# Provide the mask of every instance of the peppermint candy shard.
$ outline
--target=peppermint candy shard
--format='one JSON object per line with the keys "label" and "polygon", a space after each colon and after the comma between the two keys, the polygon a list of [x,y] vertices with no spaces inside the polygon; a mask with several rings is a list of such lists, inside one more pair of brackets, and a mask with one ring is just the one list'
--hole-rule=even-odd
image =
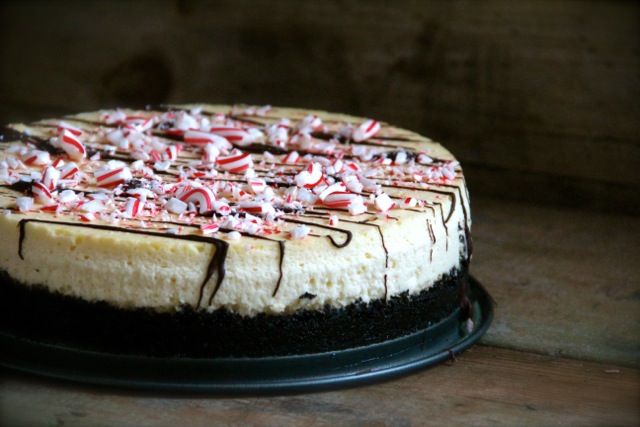
{"label": "peppermint candy shard", "polygon": [[307,168],[299,173],[295,177],[295,181],[297,186],[303,188],[312,188],[319,184],[323,179],[322,166],[318,163],[313,162],[309,164]]}
{"label": "peppermint candy shard", "polygon": [[213,209],[213,201],[215,200],[215,196],[210,189],[203,187],[198,188],[194,188],[187,191],[180,195],[179,199],[183,202],[188,203],[194,203],[194,205],[198,206],[199,213],[203,214],[211,212]]}
{"label": "peppermint candy shard", "polygon": [[131,179],[132,175],[128,167],[123,167],[112,170],[101,170],[94,172],[94,175],[98,186],[104,188],[114,187],[123,183],[127,180]]}
{"label": "peppermint candy shard", "polygon": [[60,171],[60,175],[59,179],[67,180],[74,179],[75,179],[79,171],[79,169],[77,165],[73,162],[69,162],[62,167]]}
{"label": "peppermint candy shard", "polygon": [[48,166],[45,170],[43,176],[42,183],[50,190],[54,190],[60,177],[61,173],[59,170],[52,166]]}
{"label": "peppermint candy shard", "polygon": [[379,122],[371,119],[366,121],[359,126],[353,130],[352,139],[356,142],[361,142],[366,140],[370,138],[376,134],[380,130],[381,126]]}
{"label": "peppermint candy shard", "polygon": [[173,197],[164,205],[164,210],[165,208],[168,212],[180,215],[186,212],[188,205],[184,202],[177,198]]}
{"label": "peppermint candy shard", "polygon": [[61,149],[66,152],[69,157],[74,160],[80,160],[86,157],[86,149],[82,142],[78,138],[77,136],[67,129],[63,128],[58,135],[58,143]]}
{"label": "peppermint candy shard", "polygon": [[52,197],[51,193],[47,187],[43,183],[39,182],[34,182],[31,189],[34,196],[37,201],[45,205],[51,205],[54,201]]}
{"label": "peppermint candy shard", "polygon": [[393,209],[394,206],[395,208],[395,203],[386,193],[382,193],[375,198],[375,203],[376,207],[379,212],[386,212],[389,210]]}
{"label": "peppermint candy shard", "polygon": [[216,162],[222,169],[232,173],[240,173],[245,171],[248,169],[253,167],[253,162],[250,153],[245,153],[237,151],[229,156],[221,156],[217,157]]}
{"label": "peppermint candy shard", "polygon": [[133,197],[129,197],[125,205],[124,212],[126,217],[131,218],[138,216],[142,211],[144,204],[138,199]]}
{"label": "peppermint candy shard", "polygon": [[16,205],[17,207],[20,212],[26,212],[32,209],[32,208],[34,204],[34,198],[30,197],[19,197],[17,198],[16,199]]}
{"label": "peppermint candy shard", "polygon": [[224,147],[231,147],[231,145],[227,139],[219,135],[214,133],[196,130],[189,130],[184,133],[183,137],[185,142],[194,145],[204,145],[212,143]]}
{"label": "peppermint candy shard", "polygon": [[76,136],[81,136],[83,132],[83,130],[77,127],[71,125],[63,121],[62,121],[58,123],[57,132],[59,133],[64,130],[67,130]]}
{"label": "peppermint candy shard", "polygon": [[251,137],[249,133],[245,130],[241,128],[237,127],[209,127],[209,132],[215,135],[226,138],[229,142],[236,143],[251,142]]}
{"label": "peppermint candy shard", "polygon": [[48,165],[50,162],[51,164],[50,155],[48,152],[39,150],[30,150],[23,159],[24,164],[28,165],[39,166]]}
{"label": "peppermint candy shard", "polygon": [[209,235],[218,232],[220,227],[218,224],[204,224],[200,226],[200,230],[202,234],[207,235]]}

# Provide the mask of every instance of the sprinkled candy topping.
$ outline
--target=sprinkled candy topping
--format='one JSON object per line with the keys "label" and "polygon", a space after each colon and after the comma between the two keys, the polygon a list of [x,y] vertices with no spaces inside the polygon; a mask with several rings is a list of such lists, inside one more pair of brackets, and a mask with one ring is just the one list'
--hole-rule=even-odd
{"label": "sprinkled candy topping", "polygon": [[[185,222],[206,235],[226,231],[226,238],[232,240],[236,237],[227,230],[236,230],[249,235],[279,235],[299,240],[309,235],[311,229],[291,221],[309,210],[325,217],[325,223],[334,228],[347,216],[384,213],[397,209],[418,209],[426,205],[414,196],[404,197],[389,192],[388,187],[414,188],[427,192],[431,186],[450,185],[457,180],[457,162],[440,160],[430,152],[411,150],[412,142],[405,139],[393,140],[393,131],[385,127],[384,138],[377,138],[383,126],[378,121],[369,119],[353,124],[325,121],[317,114],[298,115],[296,120],[278,116],[278,110],[270,107],[231,108],[227,113],[199,108],[161,112],[118,110],[101,113],[94,122],[72,117],[49,125],[40,132],[46,136],[41,145],[22,143],[12,146],[0,160],[0,182],[10,184],[23,179],[29,183],[33,198],[20,198],[15,207],[23,212],[34,210],[54,212],[59,215],[73,215],[83,221],[131,221],[144,216],[146,228],[156,220]],[[53,159],[43,146],[64,151]],[[406,141],[407,147],[398,146],[399,141]]]}

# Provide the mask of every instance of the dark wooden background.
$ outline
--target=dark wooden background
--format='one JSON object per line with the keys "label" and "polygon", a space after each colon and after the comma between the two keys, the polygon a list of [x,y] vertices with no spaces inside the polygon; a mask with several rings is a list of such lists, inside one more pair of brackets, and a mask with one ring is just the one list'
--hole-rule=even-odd
{"label": "dark wooden background", "polygon": [[502,0],[369,2],[362,0],[324,1],[86,1],[4,1],[0,3],[0,121],[4,123],[107,107],[169,102],[204,102],[266,104],[319,108],[373,117],[424,133],[444,143],[461,160],[473,195],[531,201],[538,204],[640,214],[640,7],[636,1],[561,0],[521,1]]}

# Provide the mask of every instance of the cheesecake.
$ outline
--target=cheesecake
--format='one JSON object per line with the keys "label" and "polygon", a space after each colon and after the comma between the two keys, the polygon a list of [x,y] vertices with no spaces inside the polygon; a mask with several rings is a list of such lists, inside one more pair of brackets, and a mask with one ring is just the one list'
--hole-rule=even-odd
{"label": "cheesecake", "polygon": [[445,147],[419,134],[374,119],[313,110],[265,106],[192,104],[128,109],[101,110],[3,127],[0,133],[0,326],[4,333],[43,342],[105,352],[166,357],[259,357],[326,352],[374,344],[420,331],[453,315],[469,317],[468,270],[472,250],[469,196],[460,164]]}

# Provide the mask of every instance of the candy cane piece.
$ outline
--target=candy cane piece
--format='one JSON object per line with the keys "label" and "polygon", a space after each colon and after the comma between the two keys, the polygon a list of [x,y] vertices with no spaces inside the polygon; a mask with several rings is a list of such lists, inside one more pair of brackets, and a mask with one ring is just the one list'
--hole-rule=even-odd
{"label": "candy cane piece", "polygon": [[412,208],[416,206],[417,205],[417,201],[415,198],[411,197],[405,197],[402,201],[400,205],[403,208]]}
{"label": "candy cane piece", "polygon": [[94,174],[98,186],[103,188],[108,187],[114,187],[133,177],[128,167],[122,167],[112,170],[103,170],[95,171]]}
{"label": "candy cane piece", "polygon": [[374,120],[367,120],[358,127],[353,130],[352,139],[357,142],[360,142],[370,138],[374,135],[379,131],[381,127],[379,122]]}
{"label": "candy cane piece", "polygon": [[323,179],[322,166],[318,163],[314,162],[309,164],[307,168],[299,173],[295,176],[295,180],[297,187],[312,188],[319,184]]}
{"label": "candy cane piece", "polygon": [[255,195],[256,194],[262,194],[265,190],[267,187],[266,181],[262,179],[256,178],[251,178],[248,183]]}
{"label": "candy cane piece", "polygon": [[54,190],[56,187],[61,174],[59,170],[52,166],[48,166],[45,170],[43,176],[42,183],[50,190]]}
{"label": "candy cane piece", "polygon": [[169,212],[180,215],[181,214],[185,213],[188,206],[187,203],[186,203],[182,201],[177,198],[173,197],[164,205],[164,208]]}
{"label": "candy cane piece", "polygon": [[358,198],[362,199],[362,197],[356,194],[345,192],[335,192],[326,196],[324,200],[323,199],[323,204],[328,207],[338,208],[339,207],[348,207],[352,202]]}
{"label": "candy cane piece", "polygon": [[142,212],[144,205],[139,199],[132,197],[128,198],[124,208],[125,217],[130,218],[136,217]]}
{"label": "candy cane piece", "polygon": [[328,195],[338,192],[341,193],[346,193],[347,191],[346,185],[342,182],[338,182],[329,186],[323,191],[319,194],[319,196],[320,200],[324,202],[324,201]]}
{"label": "candy cane piece", "polygon": [[220,226],[217,224],[204,224],[200,226],[200,230],[202,234],[207,235],[215,233],[219,231]]}
{"label": "candy cane piece", "polygon": [[348,207],[348,211],[349,211],[351,215],[359,215],[366,212],[367,208],[365,204],[364,203],[364,199],[360,196],[358,196],[352,200]]}
{"label": "candy cane piece", "polygon": [[231,155],[218,157],[215,162],[224,170],[234,173],[239,173],[253,167],[253,162],[250,153],[243,153],[239,151]]}
{"label": "candy cane piece", "polygon": [[379,212],[386,212],[392,209],[395,207],[395,203],[386,193],[382,193],[375,198],[375,203],[376,207]]}
{"label": "candy cane piece", "polygon": [[299,123],[297,127],[297,131],[301,133],[309,133],[322,127],[322,119],[315,115],[308,115]]}
{"label": "candy cane piece", "polygon": [[213,206],[212,204],[215,199],[213,192],[209,189],[205,187],[200,187],[198,188],[194,188],[187,191],[179,196],[180,200],[186,203],[193,203],[199,207],[199,213],[204,214],[213,211]]}
{"label": "candy cane piece", "polygon": [[212,143],[221,148],[230,149],[232,146],[227,138],[221,136],[214,133],[201,131],[197,130],[189,130],[184,133],[183,138],[186,143],[198,146],[206,145],[207,144]]}
{"label": "candy cane piece", "polygon": [[54,203],[51,193],[47,187],[43,183],[39,182],[34,182],[31,189],[34,196],[37,201],[45,205],[49,205]]}
{"label": "candy cane piece", "polygon": [[216,213],[223,216],[229,215],[231,213],[231,209],[229,205],[225,202],[221,201],[214,201],[213,203],[213,207]]}
{"label": "candy cane piece", "polygon": [[226,126],[222,127],[213,127],[209,128],[209,132],[215,135],[226,138],[228,141],[237,143],[252,142],[251,134],[245,130],[241,128],[237,127],[231,127]]}
{"label": "candy cane piece", "polygon": [[60,175],[59,179],[67,180],[76,178],[79,171],[79,169],[77,165],[73,162],[69,162],[62,167],[60,171]]}
{"label": "candy cane piece", "polygon": [[297,163],[300,157],[297,151],[291,151],[284,156],[282,162],[286,164],[293,164]]}
{"label": "candy cane piece", "polygon": [[47,165],[51,162],[49,153],[45,151],[35,150],[30,150],[23,159],[24,164],[28,165],[39,166]]}
{"label": "candy cane piece", "polygon": [[289,232],[290,238],[294,240],[299,240],[305,238],[310,233],[311,229],[305,225],[299,225],[292,228]]}
{"label": "candy cane piece", "polygon": [[86,148],[78,138],[70,131],[66,129],[62,129],[59,133],[59,137],[58,142],[61,149],[65,151],[70,158],[77,161],[82,159],[86,157]]}
{"label": "candy cane piece", "polygon": [[270,203],[262,202],[246,201],[238,202],[237,206],[243,211],[251,214],[258,215],[266,215],[275,213],[275,209]]}
{"label": "candy cane piece", "polygon": [[61,121],[58,126],[57,129],[57,133],[59,133],[63,130],[65,129],[72,133],[73,135],[78,136],[82,135],[83,131],[83,130],[77,127],[71,125],[63,121]]}

